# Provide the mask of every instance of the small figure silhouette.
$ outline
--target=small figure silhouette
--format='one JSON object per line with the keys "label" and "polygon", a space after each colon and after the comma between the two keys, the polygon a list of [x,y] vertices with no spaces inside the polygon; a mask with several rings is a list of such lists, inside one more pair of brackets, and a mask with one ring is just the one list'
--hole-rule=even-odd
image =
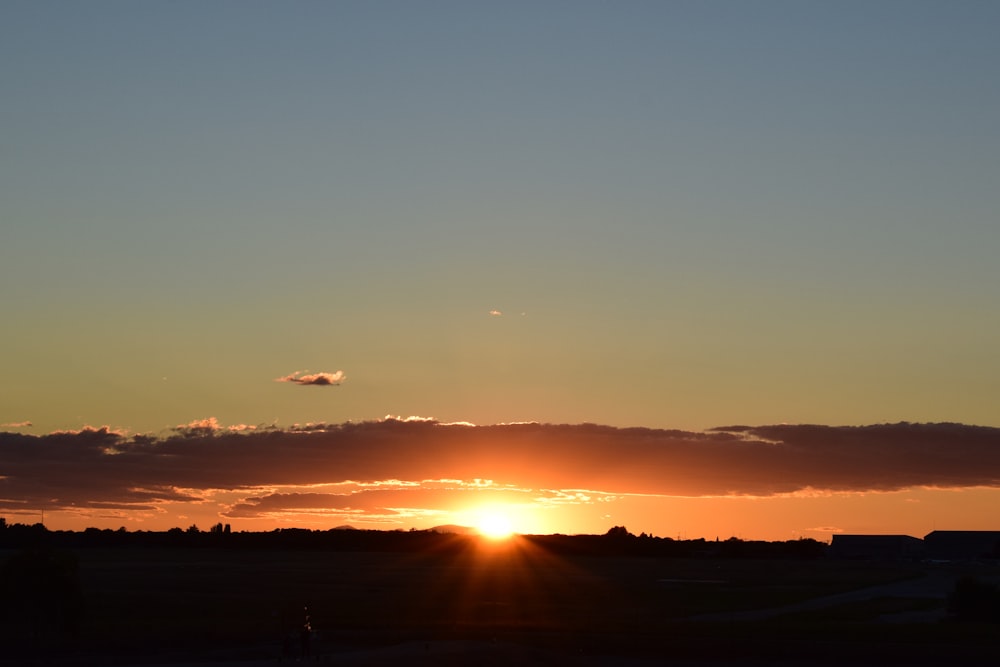
{"label": "small figure silhouette", "polygon": [[300,632],[301,657],[305,658],[310,656],[310,644],[312,629],[308,612],[308,607],[304,607],[305,616],[305,620]]}

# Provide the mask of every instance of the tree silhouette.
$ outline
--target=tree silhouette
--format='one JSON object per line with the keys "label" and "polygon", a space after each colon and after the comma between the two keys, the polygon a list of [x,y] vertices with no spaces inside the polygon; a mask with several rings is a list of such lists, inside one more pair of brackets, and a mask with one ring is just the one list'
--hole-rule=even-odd
{"label": "tree silhouette", "polygon": [[614,526],[607,531],[606,535],[607,537],[620,539],[634,537],[634,535],[629,532],[625,526]]}

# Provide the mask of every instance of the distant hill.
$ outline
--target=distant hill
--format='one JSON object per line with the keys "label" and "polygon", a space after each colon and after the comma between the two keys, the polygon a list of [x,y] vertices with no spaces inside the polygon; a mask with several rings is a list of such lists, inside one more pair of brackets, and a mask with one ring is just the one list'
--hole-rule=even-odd
{"label": "distant hill", "polygon": [[476,535],[480,534],[479,531],[471,527],[456,525],[442,525],[427,529],[431,532],[435,532],[441,534]]}

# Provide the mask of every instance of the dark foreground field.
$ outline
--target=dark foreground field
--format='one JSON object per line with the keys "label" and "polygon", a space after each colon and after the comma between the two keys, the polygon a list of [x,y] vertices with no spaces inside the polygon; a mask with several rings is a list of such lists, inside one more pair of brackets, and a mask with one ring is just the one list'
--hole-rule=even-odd
{"label": "dark foreground field", "polygon": [[[557,554],[527,537],[496,544],[469,538],[402,553],[313,550],[149,549],[79,549],[73,554],[79,565],[80,610],[70,630],[41,626],[28,617],[4,629],[5,664],[61,664],[112,665],[203,663],[267,664],[302,659],[301,629],[307,618],[312,628],[308,660],[329,664],[725,664],[996,664],[998,625],[957,621],[946,614],[945,597],[963,571],[951,567],[806,560],[636,557]],[[974,573],[989,580],[996,572],[978,565]]]}

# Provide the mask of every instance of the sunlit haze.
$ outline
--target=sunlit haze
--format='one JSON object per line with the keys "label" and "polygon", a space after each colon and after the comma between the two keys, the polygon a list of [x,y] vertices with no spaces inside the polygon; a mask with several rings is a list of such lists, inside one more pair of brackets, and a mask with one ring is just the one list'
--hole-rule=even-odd
{"label": "sunlit haze", "polygon": [[509,537],[516,531],[509,517],[503,508],[491,508],[481,513],[475,525],[479,533],[486,537],[493,539],[504,539]]}

